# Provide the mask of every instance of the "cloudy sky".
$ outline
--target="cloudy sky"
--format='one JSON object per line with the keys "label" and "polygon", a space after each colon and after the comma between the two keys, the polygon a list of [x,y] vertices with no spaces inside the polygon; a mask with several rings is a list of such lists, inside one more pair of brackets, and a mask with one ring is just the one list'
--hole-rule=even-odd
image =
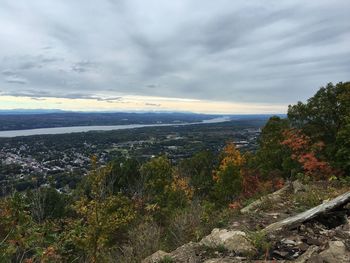
{"label": "cloudy sky", "polygon": [[56,108],[76,110],[171,110],[222,113],[274,113],[285,112],[288,104],[307,99],[321,86],[331,82],[350,81],[350,1],[346,0],[293,0],[287,1],[263,0],[179,0],[175,1],[155,0],[59,0],[55,1],[39,0],[0,0],[0,109],[21,108]]}

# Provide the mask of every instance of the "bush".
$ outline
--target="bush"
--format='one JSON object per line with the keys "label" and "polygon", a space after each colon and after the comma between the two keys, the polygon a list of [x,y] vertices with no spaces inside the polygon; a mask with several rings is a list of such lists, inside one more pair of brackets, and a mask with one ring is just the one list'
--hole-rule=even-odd
{"label": "bush", "polygon": [[172,219],[167,231],[166,243],[168,248],[171,249],[178,247],[187,242],[192,241],[198,241],[203,234],[202,225],[202,221],[204,212],[202,207],[199,202],[194,202],[190,207],[184,210],[179,210]]}
{"label": "bush", "polygon": [[214,197],[217,202],[222,205],[225,205],[232,201],[239,196],[242,190],[242,178],[239,167],[232,164],[229,164],[225,169],[218,172],[218,178],[214,187]]}

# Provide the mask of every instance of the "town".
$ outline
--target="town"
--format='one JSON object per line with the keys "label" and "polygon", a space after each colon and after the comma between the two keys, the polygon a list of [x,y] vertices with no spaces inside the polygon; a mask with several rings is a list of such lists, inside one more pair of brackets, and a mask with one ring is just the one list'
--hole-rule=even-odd
{"label": "town", "polygon": [[75,188],[80,179],[88,173],[92,156],[96,156],[99,163],[103,165],[117,158],[132,158],[142,161],[161,155],[165,155],[174,163],[191,156],[197,152],[207,150],[215,153],[219,152],[227,141],[232,141],[243,151],[255,151],[260,130],[265,120],[259,119],[251,121],[238,120],[221,123],[167,127],[151,127],[136,129],[96,132],[92,132],[7,138],[0,138],[0,185],[4,195],[13,190],[21,191],[34,188],[51,183],[60,191],[69,192],[71,188]]}

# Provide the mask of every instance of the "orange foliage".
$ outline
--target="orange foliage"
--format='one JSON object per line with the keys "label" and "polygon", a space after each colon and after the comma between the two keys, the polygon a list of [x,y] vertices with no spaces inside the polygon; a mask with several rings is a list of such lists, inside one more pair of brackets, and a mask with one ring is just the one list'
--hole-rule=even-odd
{"label": "orange foliage", "polygon": [[218,182],[219,180],[219,176],[217,172],[215,171],[213,171],[212,174],[212,178],[214,182]]}
{"label": "orange foliage", "polygon": [[177,173],[175,172],[173,176],[173,180],[171,184],[171,188],[174,192],[181,191],[185,193],[186,197],[190,200],[193,196],[193,190],[189,183],[187,178],[182,177]]}
{"label": "orange foliage", "polygon": [[237,150],[235,144],[232,142],[228,142],[230,143],[227,143],[223,150],[223,158],[221,161],[218,171],[213,171],[213,176],[212,174],[213,181],[218,182],[220,178],[219,173],[221,172],[219,171],[224,171],[231,163],[235,166],[240,167],[245,163],[245,159],[244,158],[241,154],[239,150]]}
{"label": "orange foliage", "polygon": [[46,248],[43,254],[43,257],[41,261],[42,263],[47,262],[59,262],[60,258],[61,259],[56,250],[53,246],[50,246]]}
{"label": "orange foliage", "polygon": [[230,142],[223,148],[224,157],[221,162],[220,166],[220,170],[224,170],[229,164],[232,164],[239,167],[243,165],[245,161],[244,157],[241,155],[240,151],[236,149],[236,147],[234,143]]}
{"label": "orange foliage", "polygon": [[240,209],[242,206],[240,202],[239,201],[235,201],[235,202],[229,204],[229,209],[236,210],[236,209]]}

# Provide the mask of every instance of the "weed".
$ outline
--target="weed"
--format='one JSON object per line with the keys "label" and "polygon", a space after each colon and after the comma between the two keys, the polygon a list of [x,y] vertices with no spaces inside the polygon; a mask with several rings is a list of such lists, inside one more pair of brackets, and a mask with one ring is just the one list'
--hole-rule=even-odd
{"label": "weed", "polygon": [[271,244],[268,239],[266,235],[263,231],[257,231],[253,232],[248,232],[248,236],[251,241],[256,249],[258,250],[259,254],[265,254],[267,250],[268,251],[269,251],[271,247]]}
{"label": "weed", "polygon": [[164,258],[157,262],[160,263],[174,263],[174,260],[169,256],[165,256]]}

